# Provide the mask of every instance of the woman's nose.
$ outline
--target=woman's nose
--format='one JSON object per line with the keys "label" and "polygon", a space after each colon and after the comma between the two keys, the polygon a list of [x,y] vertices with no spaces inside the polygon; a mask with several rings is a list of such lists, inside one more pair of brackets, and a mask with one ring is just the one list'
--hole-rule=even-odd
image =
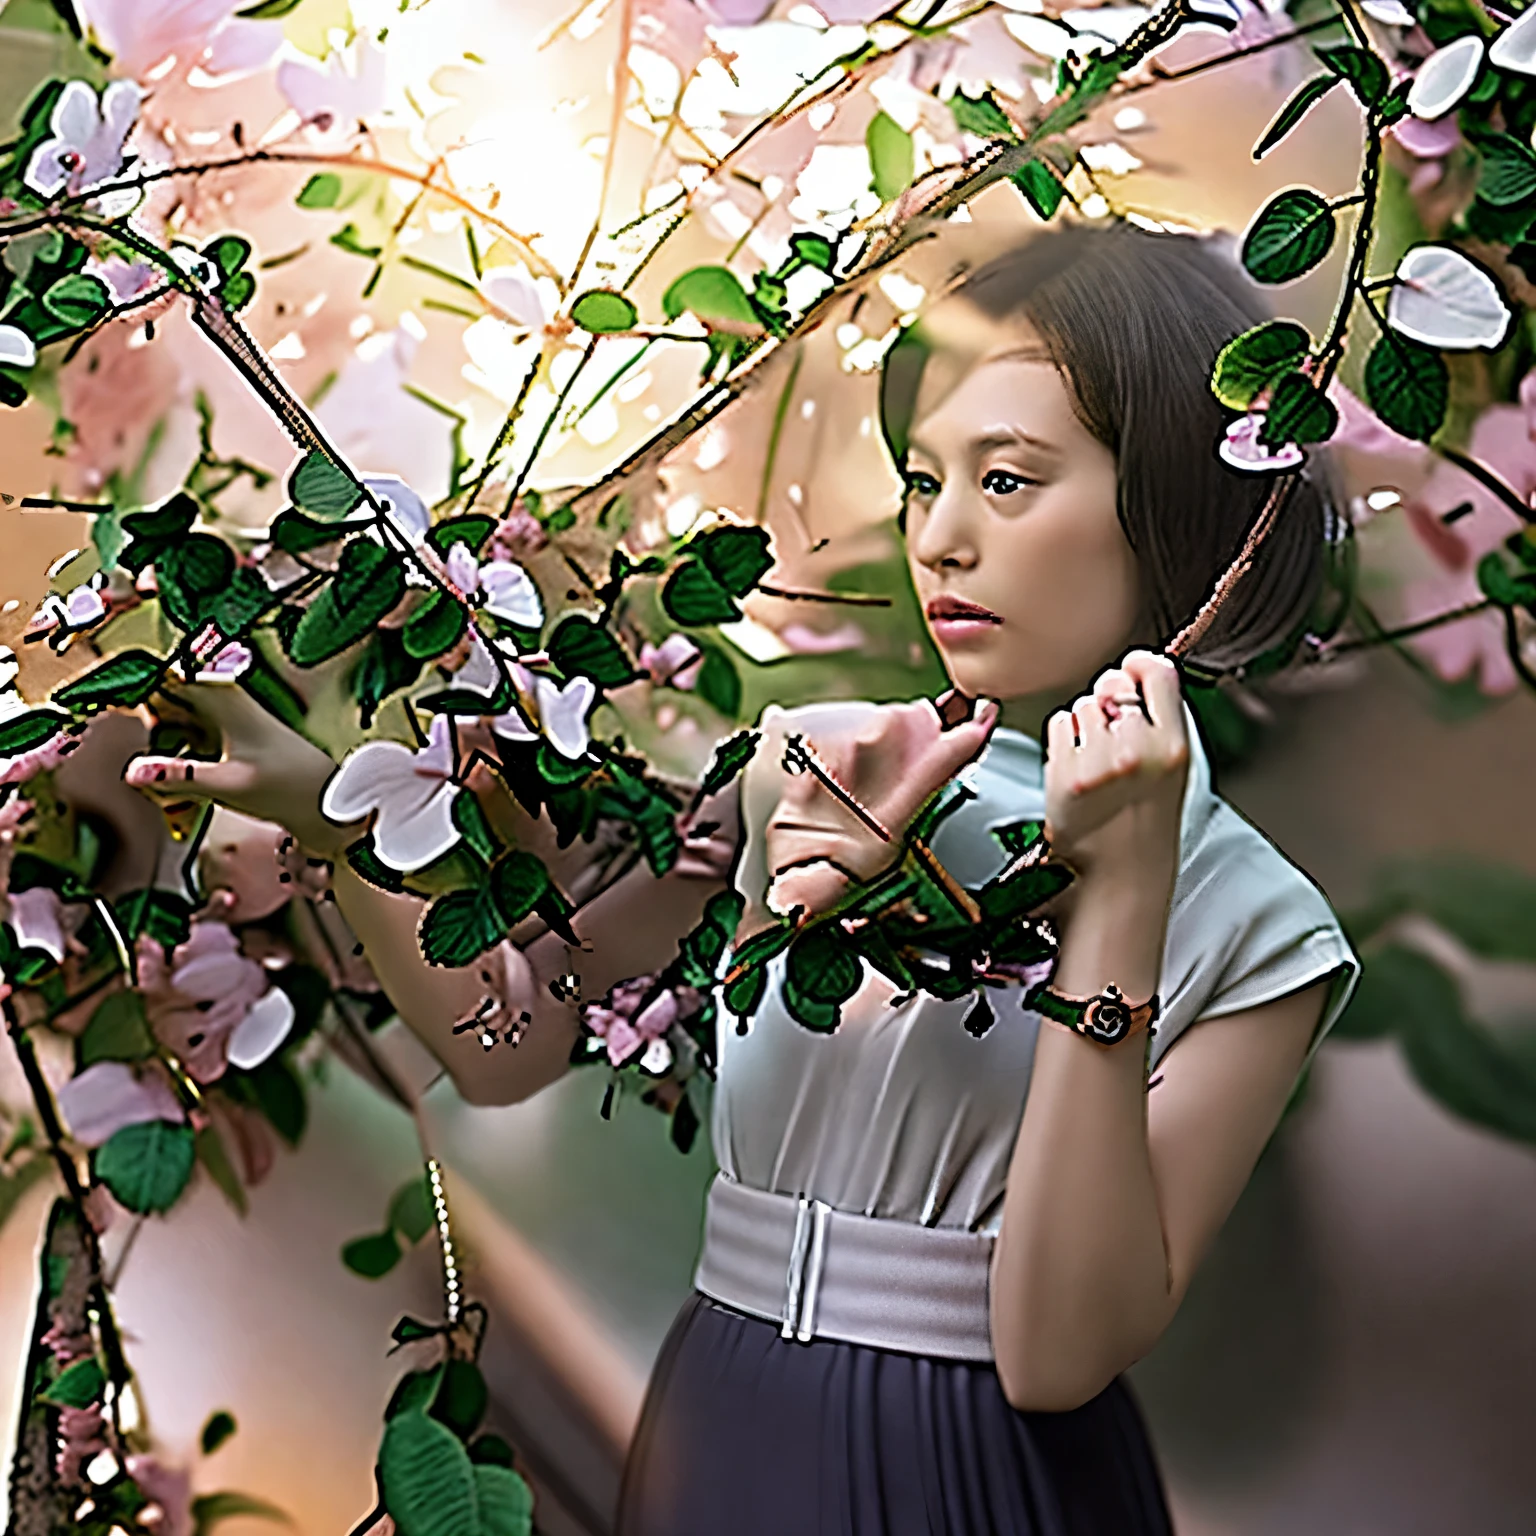
{"label": "woman's nose", "polygon": [[972,569],[978,562],[978,551],[968,510],[963,504],[963,497],[946,486],[929,506],[926,515],[915,520],[916,528],[908,534],[912,556],[918,563],[930,569]]}

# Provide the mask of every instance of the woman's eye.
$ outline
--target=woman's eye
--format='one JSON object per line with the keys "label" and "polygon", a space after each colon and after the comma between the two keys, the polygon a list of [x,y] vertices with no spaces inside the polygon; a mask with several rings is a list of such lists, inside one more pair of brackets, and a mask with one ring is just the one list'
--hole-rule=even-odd
{"label": "woman's eye", "polygon": [[913,471],[906,475],[906,490],[908,495],[926,498],[931,498],[937,495],[940,489],[940,484],[934,476],[926,473]]}
{"label": "woman's eye", "polygon": [[1038,484],[1038,482],[1005,470],[991,470],[982,478],[982,488],[991,495],[1008,495]]}

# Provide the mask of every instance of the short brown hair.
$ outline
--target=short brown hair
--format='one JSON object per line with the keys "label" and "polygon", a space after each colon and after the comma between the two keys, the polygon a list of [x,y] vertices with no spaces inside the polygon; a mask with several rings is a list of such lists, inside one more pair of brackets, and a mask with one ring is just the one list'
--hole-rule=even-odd
{"label": "short brown hair", "polygon": [[[1216,354],[1239,333],[1268,318],[1251,283],[1205,237],[1112,226],[1060,226],[958,278],[944,298],[965,300],[990,323],[1024,318],[1040,334],[1068,383],[1079,418],[1117,456],[1119,520],[1141,569],[1145,607],[1165,640],[1189,622],[1237,553],[1271,490],[1272,477],[1233,471],[1216,453],[1228,418],[1208,385]],[[1324,542],[1332,520],[1326,466],[1317,450],[1248,573],[1239,581],[1190,659],[1215,670],[1231,669],[1274,647],[1307,619],[1322,580]],[[897,466],[903,468],[921,375],[937,344],[920,320],[908,327],[886,358],[881,384],[881,418],[886,440]]]}

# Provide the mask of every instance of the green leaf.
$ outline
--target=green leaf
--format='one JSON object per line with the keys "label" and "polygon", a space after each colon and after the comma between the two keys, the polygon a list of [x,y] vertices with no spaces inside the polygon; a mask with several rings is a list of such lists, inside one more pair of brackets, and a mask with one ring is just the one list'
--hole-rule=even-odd
{"label": "green leaf", "polygon": [[1065,185],[1042,160],[1030,160],[1010,178],[1023,194],[1033,210],[1043,220],[1048,221],[1058,209],[1065,194]]}
{"label": "green leaf", "polygon": [[1518,576],[1512,575],[1499,551],[1492,551],[1481,558],[1476,569],[1479,589],[1493,602],[1505,607],[1523,606],[1536,602],[1536,575],[1529,574]]}
{"label": "green leaf", "polygon": [[290,659],[298,666],[311,667],[336,655],[362,639],[397,605],[405,591],[405,578],[399,560],[392,552],[361,538],[347,545],[341,555],[335,575],[300,617],[287,648]]}
{"label": "green leaf", "polygon": [[22,377],[8,368],[0,368],[0,405],[12,409],[17,409],[24,405],[29,397],[29,391]]}
{"label": "green leaf", "polygon": [[638,675],[623,647],[612,633],[603,626],[581,615],[572,615],[561,622],[550,639],[547,649],[552,660],[567,679],[583,675],[589,677],[601,688],[615,688],[630,682]]}
{"label": "green leaf", "polygon": [[827,924],[805,929],[789,948],[784,981],[785,1003],[792,1017],[806,1027],[823,1033],[834,1029],[840,1022],[840,1006],[855,994],[862,982],[862,969],[858,956],[839,931]]}
{"label": "green leaf", "polygon": [[740,598],[750,592],[774,564],[768,531],[761,527],[728,526],[711,530],[692,542],[697,554],[722,588],[733,597]]}
{"label": "green leaf", "polygon": [[507,1467],[479,1462],[474,1467],[474,1476],[483,1536],[529,1536],[532,1531],[533,1496],[528,1484],[519,1474]]}
{"label": "green leaf", "polygon": [[296,201],[298,206],[308,209],[321,209],[334,207],[341,197],[343,186],[342,178],[334,172],[322,172],[311,176],[299,193]]}
{"label": "green leaf", "polygon": [[1301,121],[1314,104],[1340,83],[1341,77],[1337,72],[1313,77],[1302,84],[1282,107],[1253,151],[1252,158],[1256,161],[1260,159],[1285,138]]}
{"label": "green leaf", "polygon": [[488,1433],[479,1436],[467,1446],[472,1463],[512,1468],[515,1463],[515,1457],[511,1447],[505,1439],[498,1435]]}
{"label": "green leaf", "polygon": [[739,329],[751,335],[760,329],[759,319],[740,280],[728,267],[717,265],[703,265],[683,273],[665,291],[662,302],[663,312],[667,320],[675,320],[685,312],[690,312],[710,327],[721,326]]}
{"label": "green leaf", "polygon": [[120,653],[85,675],[55,692],[53,701],[75,712],[90,713],[111,706],[130,708],[145,702],[158,686],[164,671],[164,661],[147,652],[135,649]]}
{"label": "green leaf", "polygon": [[38,709],[12,716],[0,725],[0,758],[11,758],[32,750],[49,740],[70,723],[69,716],[50,709]]}
{"label": "green leaf", "polygon": [[1536,193],[1536,154],[1509,134],[1478,135],[1474,141],[1482,156],[1482,165],[1477,188],[1478,196],[1488,203],[1500,207],[1528,203]]}
{"label": "green leaf", "polygon": [[119,1130],[93,1155],[94,1173],[123,1207],[137,1214],[161,1214],[173,1205],[189,1182],[195,1162],[195,1136],[189,1125],[157,1120],[127,1126]]}
{"label": "green leaf", "polygon": [[730,594],[701,562],[690,557],[680,562],[664,586],[661,596],[663,608],[675,622],[686,627],[704,626],[731,622],[741,617],[741,611]]}
{"label": "green leaf", "polygon": [[218,1410],[210,1416],[203,1426],[200,1437],[200,1446],[203,1455],[212,1455],[237,1432],[237,1424],[233,1415],[226,1410]]}
{"label": "green leaf", "polygon": [[199,516],[199,504],[187,493],[177,492],[159,508],[123,515],[121,522],[122,531],[129,543],[119,556],[120,561],[128,570],[138,573],[155,560],[160,552],[187,534]]}
{"label": "green leaf", "polygon": [[190,937],[191,903],[179,892],[150,887],[126,893],[114,899],[114,909],[126,937],[131,942],[144,933],[166,948],[185,942]]}
{"label": "green leaf", "polygon": [[962,89],[956,92],[948,104],[957,127],[962,131],[986,138],[1004,137],[1014,139],[1018,136],[1011,121],[999,106],[989,90],[974,98],[967,96]]}
{"label": "green leaf", "polygon": [[740,712],[742,696],[742,685],[740,675],[734,663],[724,650],[712,645],[705,645],[701,647],[702,657],[693,690],[697,696],[729,720],[734,720]]}
{"label": "green leaf", "polygon": [[431,966],[464,967],[503,939],[509,925],[503,918],[489,890],[483,885],[449,892],[432,902],[421,922],[419,936],[423,956]]}
{"label": "green leaf", "polygon": [[1384,332],[1368,356],[1363,374],[1367,402],[1388,427],[1416,441],[1429,441],[1444,422],[1449,398],[1449,371],[1440,352],[1392,332]]}
{"label": "green leaf", "polygon": [[1311,346],[1311,337],[1305,328],[1291,321],[1270,321],[1246,331],[1225,346],[1218,355],[1212,377],[1212,391],[1223,405],[1233,410],[1246,411],[1256,396],[1296,368],[1306,356]]}
{"label": "green leaf", "polygon": [[247,306],[255,296],[257,286],[255,276],[249,272],[241,271],[226,280],[219,290],[219,296],[228,311],[235,312]]}
{"label": "green leaf", "polygon": [[343,537],[345,532],[332,523],[314,520],[295,509],[290,508],[281,513],[273,522],[269,531],[270,542],[276,547],[290,553],[301,554]]}
{"label": "green leaf", "polygon": [[244,267],[252,252],[252,247],[249,241],[239,236],[227,235],[216,239],[203,248],[201,254],[215,266],[223,278],[232,277]]}
{"label": "green leaf", "polygon": [[1536,877],[1509,865],[1459,854],[1432,854],[1400,859],[1387,864],[1376,876],[1371,902],[1363,912],[1349,914],[1347,927],[1360,943],[1391,920],[1407,912],[1421,913],[1478,955],[1491,960],[1536,961]]}
{"label": "green leaf", "polygon": [[421,671],[421,662],[407,654],[398,630],[380,629],[375,631],[362,654],[353,681],[353,693],[360,709],[363,728],[371,726],[380,704],[392,694],[414,683]]}
{"label": "green leaf", "polygon": [[231,636],[246,631],[257,618],[273,604],[272,593],[256,569],[243,565],[234,571],[228,583],[206,610],[208,617],[224,635]]}
{"label": "green leaf", "polygon": [[319,449],[308,451],[295,468],[288,481],[288,495],[299,508],[320,518],[339,519],[356,510],[363,500],[362,488],[332,459]]}
{"label": "green leaf", "polygon": [[110,994],[97,1006],[77,1043],[77,1059],[79,1070],[102,1061],[134,1062],[154,1054],[155,1043],[149,1029],[142,992],[125,989]]}
{"label": "green leaf", "polygon": [[243,1217],[248,1211],[248,1200],[245,1189],[235,1169],[223,1140],[216,1126],[211,1123],[195,1132],[195,1157],[234,1209]]}
{"label": "green leaf", "polygon": [[797,232],[790,237],[791,261],[818,270],[830,276],[834,271],[836,256],[836,248],[832,241],[821,235],[807,232]]}
{"label": "green leaf", "polygon": [[211,535],[193,533],[163,550],[156,559],[155,568],[162,607],[171,620],[184,630],[192,630],[205,622],[217,596],[228,587],[236,568],[234,552],[224,541]]}
{"label": "green leaf", "polygon": [[475,1473],[463,1443],[447,1427],[417,1410],[397,1414],[386,1426],[379,1457],[378,1470],[382,1499],[401,1536],[476,1536],[480,1530]]}
{"label": "green leaf", "polygon": [[1389,126],[1405,117],[1408,112],[1408,98],[1413,82],[1411,78],[1404,78],[1383,98],[1378,108],[1379,119],[1384,126]]}
{"label": "green leaf", "polygon": [[342,1263],[353,1272],[367,1279],[377,1279],[390,1272],[402,1258],[402,1250],[393,1231],[384,1231],[352,1239],[344,1245],[341,1251]]}
{"label": "green leaf", "polygon": [[1318,59],[1331,72],[1348,83],[1359,101],[1367,107],[1375,106],[1387,92],[1391,82],[1385,63],[1372,49],[1351,45],[1316,50]]}
{"label": "green leaf", "polygon": [[533,854],[514,849],[494,866],[491,873],[491,890],[504,932],[521,922],[534,911],[552,889],[552,882],[544,863]]}
{"label": "green leaf", "polygon": [[435,1221],[431,1195],[427,1176],[422,1174],[405,1183],[394,1193],[388,1208],[387,1221],[389,1228],[412,1245],[419,1243],[432,1229]]}
{"label": "green leaf", "polygon": [[463,1440],[467,1440],[483,1418],[488,1402],[488,1390],[482,1373],[472,1361],[455,1358],[446,1361],[440,1386],[429,1410],[431,1417],[444,1424]]}
{"label": "green leaf", "polygon": [[653,874],[659,876],[666,873],[676,861],[682,843],[676,825],[677,805],[656,783],[616,762],[609,763],[610,783],[602,789],[599,799],[601,812],[631,821]]}
{"label": "green leaf", "polygon": [[402,628],[401,639],[405,653],[411,658],[423,661],[435,659],[456,645],[465,632],[469,622],[465,607],[441,589],[433,592],[415,610]]}
{"label": "green leaf", "polygon": [[84,328],[91,326],[107,314],[111,307],[111,299],[108,289],[98,278],[84,273],[74,273],[61,278],[52,284],[42,295],[42,305],[55,317],[71,327]]}
{"label": "green leaf", "polygon": [[242,19],[263,20],[279,19],[288,15],[297,9],[302,0],[257,0],[257,2],[241,10],[237,13]]}
{"label": "green leaf", "polygon": [[639,316],[635,304],[622,293],[604,289],[593,289],[582,293],[573,304],[569,315],[576,325],[594,335],[619,334],[633,330],[638,322]]}
{"label": "green leaf", "polygon": [[870,158],[872,174],[871,186],[883,204],[894,201],[911,185],[915,169],[915,154],[912,136],[883,110],[872,119],[866,132],[866,145]]}
{"label": "green leaf", "polygon": [[711,897],[698,924],[678,945],[684,968],[684,979],[688,984],[705,991],[713,985],[720,961],[728,949],[744,909],[744,899],[735,890],[728,890]]}
{"label": "green leaf", "polygon": [[258,1108],[281,1138],[291,1146],[298,1146],[307,1122],[307,1107],[302,1084],[289,1063],[274,1055],[245,1076]]}
{"label": "green leaf", "polygon": [[370,260],[375,260],[383,254],[383,246],[367,243],[355,223],[349,222],[329,237],[329,242],[348,253]]}
{"label": "green leaf", "polygon": [[195,1497],[190,1505],[194,1526],[193,1536],[206,1536],[219,1523],[227,1519],[242,1518],[256,1518],[292,1525],[292,1518],[279,1507],[255,1496],[232,1490],[226,1490]]}
{"label": "green leaf", "polygon": [[100,1401],[102,1393],[107,1383],[107,1375],[95,1356],[88,1356],[66,1367],[46,1390],[38,1394],[39,1399],[60,1407],[82,1409]]}
{"label": "green leaf", "polygon": [[1320,263],[1332,245],[1335,232],[1335,216],[1326,201],[1312,189],[1294,188],[1281,192],[1266,205],[1247,230],[1242,249],[1242,264],[1256,281],[1267,284],[1281,284],[1294,280]]}
{"label": "green leaf", "polygon": [[483,545],[497,526],[497,519],[481,514],[467,514],[438,521],[426,533],[426,542],[438,555],[445,558],[455,543],[462,543],[478,556]]}
{"label": "green leaf", "polygon": [[479,801],[472,791],[464,787],[455,795],[451,811],[453,822],[464,838],[469,847],[487,863],[492,863],[500,849]]}
{"label": "green leaf", "polygon": [[[439,1364],[429,1369],[410,1372],[398,1382],[385,1409],[384,1416],[386,1423],[401,1413],[414,1411],[426,1413],[435,1397],[442,1378],[443,1366]],[[409,1342],[433,1336],[431,1330],[409,1318],[402,1318],[391,1334],[396,1343]]]}
{"label": "green leaf", "polygon": [[717,747],[700,784],[699,799],[707,798],[728,786],[744,769],[754,755],[762,735],[761,731],[745,730],[729,738]]}
{"label": "green leaf", "polygon": [[1287,443],[1305,444],[1326,441],[1337,427],[1337,410],[1329,399],[1301,372],[1285,375],[1274,387],[1260,436],[1261,443],[1268,447],[1277,447]]}

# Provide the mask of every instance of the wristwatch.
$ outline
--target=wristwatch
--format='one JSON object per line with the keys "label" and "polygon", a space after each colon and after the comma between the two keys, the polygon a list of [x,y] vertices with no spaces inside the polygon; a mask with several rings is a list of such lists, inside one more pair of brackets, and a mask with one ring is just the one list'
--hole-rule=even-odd
{"label": "wristwatch", "polygon": [[1026,1005],[1033,1008],[1044,1018],[1103,1046],[1115,1045],[1144,1029],[1151,1035],[1162,1007],[1156,994],[1142,1004],[1130,1005],[1117,985],[1110,984],[1101,992],[1087,998],[1072,998],[1045,984],[1034,989],[1025,999]]}

